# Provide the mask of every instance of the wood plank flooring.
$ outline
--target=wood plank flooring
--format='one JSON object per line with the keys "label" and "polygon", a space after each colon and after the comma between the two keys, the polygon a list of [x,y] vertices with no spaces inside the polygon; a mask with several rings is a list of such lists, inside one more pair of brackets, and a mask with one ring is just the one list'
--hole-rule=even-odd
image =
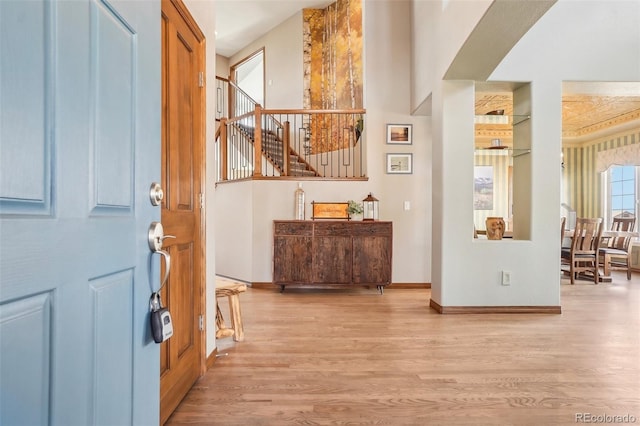
{"label": "wood plank flooring", "polygon": [[166,425],[200,424],[205,425],[483,425],[573,425],[590,416],[624,416],[640,425],[640,273],[635,273],[630,283],[622,273],[613,272],[613,283],[595,285],[580,279],[572,287],[566,279],[561,282],[562,314],[492,314],[440,315],[429,309],[429,290],[387,288],[382,296],[375,289],[333,290],[287,290],[282,294],[272,289],[250,289],[241,296],[246,341],[236,343],[230,338],[218,340],[219,356],[214,366],[195,384]]}

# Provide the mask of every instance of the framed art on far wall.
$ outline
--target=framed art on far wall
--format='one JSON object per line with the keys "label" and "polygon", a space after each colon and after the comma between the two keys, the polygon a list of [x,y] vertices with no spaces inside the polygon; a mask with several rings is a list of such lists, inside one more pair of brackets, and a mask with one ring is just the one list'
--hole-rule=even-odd
{"label": "framed art on far wall", "polygon": [[386,156],[386,174],[413,174],[412,154],[408,153],[388,153]]}
{"label": "framed art on far wall", "polygon": [[412,145],[412,124],[387,124],[387,144],[397,144]]}
{"label": "framed art on far wall", "polygon": [[493,210],[493,189],[494,185],[493,180],[493,166],[474,166],[474,210]]}

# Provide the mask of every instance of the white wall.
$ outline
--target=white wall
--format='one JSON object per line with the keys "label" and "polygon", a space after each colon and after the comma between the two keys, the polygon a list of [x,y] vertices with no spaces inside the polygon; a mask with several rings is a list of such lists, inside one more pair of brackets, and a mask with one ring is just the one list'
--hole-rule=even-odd
{"label": "white wall", "polygon": [[216,55],[215,63],[216,75],[217,76],[225,78],[228,78],[229,76],[230,67],[229,58],[224,57],[220,55]]}
{"label": "white wall", "polygon": [[439,0],[411,0],[411,7],[413,12],[410,18],[412,32],[411,37],[412,52],[411,75],[412,88],[410,102],[411,111],[416,110],[425,102],[439,83],[459,50],[477,23],[494,0],[453,0],[449,1]]}
{"label": "white wall", "polygon": [[[506,240],[497,241],[472,239],[473,215],[472,205],[473,195],[474,110],[475,87],[472,81],[452,81],[443,83],[442,94],[434,95],[434,120],[438,118],[442,123],[442,156],[441,177],[436,184],[441,184],[441,231],[439,243],[434,243],[438,248],[438,264],[433,267],[441,272],[433,281],[432,299],[443,306],[559,306],[559,262],[558,219],[560,168],[558,161],[555,169],[548,164],[539,163],[534,167],[531,195],[537,207],[532,238],[528,240]],[[500,282],[502,269],[512,272],[512,285],[503,287]],[[533,133],[548,138],[550,130],[534,125]],[[534,93],[533,97],[541,107],[546,106],[544,97]],[[554,227],[542,227],[536,226],[544,221],[551,224],[553,218]],[[515,204],[514,215],[524,215]],[[536,144],[534,151],[542,151],[534,155],[546,155]],[[554,205],[553,209],[543,210],[547,205]]]}
{"label": "white wall", "polygon": [[253,42],[231,57],[229,61],[231,66],[246,58],[253,53],[264,47],[265,90],[267,95],[263,107],[272,109],[281,108],[297,109],[302,108],[302,90],[303,84],[302,61],[302,15],[300,11],[275,28],[263,37]]}
{"label": "white wall", "polygon": [[252,227],[254,207],[252,182],[248,181],[224,183],[218,185],[216,189],[216,214],[215,218],[216,240],[216,246],[217,250],[215,254],[217,270],[217,274],[245,281],[252,281],[252,268],[253,250]]}
{"label": "white wall", "polygon": [[[408,24],[411,20],[411,1],[364,1],[365,75],[365,93],[364,97],[367,116],[368,173],[374,194],[380,200],[381,218],[393,221],[393,283],[420,283],[431,282],[431,137],[430,118],[411,116],[411,28]],[[412,175],[386,175],[386,153],[413,153],[414,170]],[[413,124],[413,145],[386,145],[386,127],[387,123],[404,124]],[[412,207],[409,211],[402,210],[404,201],[409,201]]]}
{"label": "white wall", "polygon": [[560,0],[550,10],[516,45],[491,76],[491,80],[510,80],[515,78],[527,81],[540,80],[551,81],[557,84],[563,81],[640,81],[640,2],[624,0],[600,0],[588,1]]}
{"label": "white wall", "polygon": [[[367,112],[364,134],[367,146],[366,156],[368,181],[304,181],[308,218],[311,201],[332,201],[363,200],[370,191],[380,200],[380,219],[394,221],[393,269],[392,281],[398,283],[426,283],[431,281],[431,211],[430,198],[431,150],[429,120],[424,117],[411,117],[410,110],[411,31],[409,26],[411,6],[410,1],[377,1],[366,0],[363,5],[365,25],[365,88],[364,101]],[[274,219],[293,219],[293,201],[297,180],[279,181],[255,181],[239,185],[251,185],[252,190],[242,189],[244,196],[252,196],[252,219],[246,222],[243,213],[236,214],[231,206],[238,201],[234,194],[236,183],[218,185],[216,199],[219,203],[216,230],[216,245],[225,248],[218,251],[216,263],[218,273],[251,282],[272,282],[272,223]],[[268,108],[302,108],[302,14],[296,15],[230,59],[231,64],[264,46],[266,78],[274,83],[266,87]],[[410,175],[386,175],[385,170],[386,153],[413,153],[414,173]],[[386,123],[413,124],[413,145],[386,145]],[[225,253],[226,247],[253,247],[253,255]],[[410,201],[411,210],[403,211],[403,201]],[[251,230],[251,236],[243,232],[248,226]],[[239,238],[237,229],[242,230]]]}
{"label": "white wall", "polygon": [[[637,25],[640,14],[640,2],[616,1],[579,2],[566,0],[557,2],[515,46],[491,75],[490,80],[530,82],[531,112],[531,139],[529,199],[532,209],[524,213],[532,236],[526,241],[472,241],[471,234],[474,85],[471,81],[437,81],[437,72],[433,71],[434,181],[434,262],[432,299],[443,306],[560,306],[559,285],[559,247],[557,234],[561,176],[558,157],[561,149],[561,110],[562,80],[640,80],[640,30]],[[512,285],[507,287],[500,285],[500,270],[512,271]],[[446,37],[442,34],[436,38],[446,44]],[[518,205],[514,205],[514,218],[518,213]],[[449,2],[451,7],[463,2]]]}

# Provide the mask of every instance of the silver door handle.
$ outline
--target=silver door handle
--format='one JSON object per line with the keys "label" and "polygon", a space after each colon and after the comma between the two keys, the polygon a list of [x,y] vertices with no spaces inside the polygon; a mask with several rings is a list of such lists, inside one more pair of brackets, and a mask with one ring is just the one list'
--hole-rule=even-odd
{"label": "silver door handle", "polygon": [[169,275],[171,266],[170,255],[166,250],[162,250],[164,238],[177,238],[172,235],[164,235],[163,225],[159,222],[152,222],[149,228],[148,235],[148,243],[152,253],[159,253],[165,260],[165,271],[159,290],[163,287],[167,280]]}
{"label": "silver door handle", "polygon": [[167,251],[163,250],[158,250],[153,253],[158,253],[164,257],[165,261],[165,272],[159,288],[158,292],[162,289],[166,282],[169,276],[171,266],[171,262],[170,255]]}

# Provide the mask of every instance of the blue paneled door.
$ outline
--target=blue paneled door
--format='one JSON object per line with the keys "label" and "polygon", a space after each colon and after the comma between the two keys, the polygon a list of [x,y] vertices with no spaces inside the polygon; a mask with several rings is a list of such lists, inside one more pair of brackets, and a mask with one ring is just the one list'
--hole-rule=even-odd
{"label": "blue paneled door", "polygon": [[160,219],[160,208],[151,205],[148,192],[152,181],[160,181],[160,1],[54,0],[0,0],[0,425],[95,425],[159,424],[159,348],[150,336],[148,314],[151,283],[159,281],[159,260],[150,253],[146,234],[150,223]]}

